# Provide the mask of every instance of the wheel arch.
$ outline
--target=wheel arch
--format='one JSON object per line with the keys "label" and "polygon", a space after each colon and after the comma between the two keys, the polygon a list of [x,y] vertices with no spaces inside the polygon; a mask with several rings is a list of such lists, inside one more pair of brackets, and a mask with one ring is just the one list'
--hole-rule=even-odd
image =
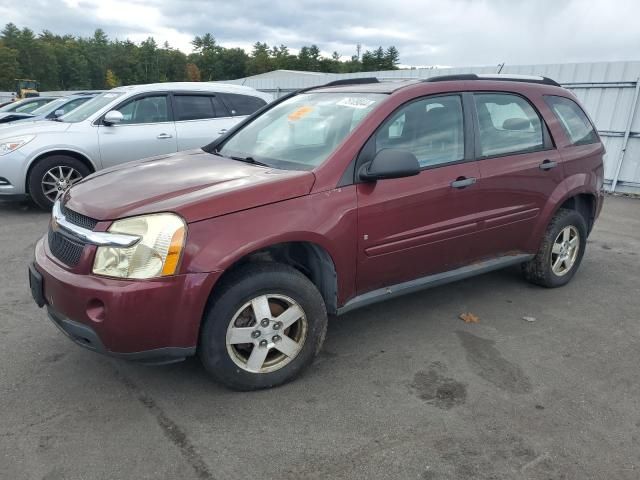
{"label": "wheel arch", "polygon": [[338,276],[334,259],[326,248],[315,242],[307,241],[284,241],[267,245],[242,254],[233,261],[229,263],[209,294],[209,302],[219,287],[224,283],[226,278],[239,267],[251,262],[272,262],[285,264],[293,267],[305,275],[318,289],[325,302],[328,314],[336,314],[338,306]]}
{"label": "wheel arch", "polygon": [[29,164],[25,178],[25,192],[29,193],[29,180],[32,170],[38,162],[46,158],[57,155],[62,155],[74,158],[80,161],[88,167],[93,174],[97,169],[94,163],[90,160],[88,156],[76,150],[68,149],[57,149],[39,153]]}
{"label": "wheel arch", "polygon": [[597,211],[597,194],[594,186],[593,189],[586,174],[582,174],[565,179],[549,197],[545,206],[542,211],[537,225],[531,237],[531,242],[528,249],[532,252],[536,252],[540,246],[543,235],[548,225],[551,220],[561,208],[565,208],[578,211],[584,218],[589,234],[594,224]]}

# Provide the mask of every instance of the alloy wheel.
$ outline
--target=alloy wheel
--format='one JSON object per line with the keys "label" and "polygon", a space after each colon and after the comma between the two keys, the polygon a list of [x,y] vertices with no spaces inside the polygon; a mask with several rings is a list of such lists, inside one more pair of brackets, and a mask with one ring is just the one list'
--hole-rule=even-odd
{"label": "alloy wheel", "polygon": [[83,179],[82,174],[72,167],[68,166],[55,166],[47,171],[42,178],[41,184],[43,193],[52,203],[62,196],[71,186]]}
{"label": "alloy wheel", "polygon": [[226,342],[227,351],[230,357],[237,366],[246,371],[253,373],[267,373],[281,369],[289,363],[299,354],[303,347],[307,336],[308,323],[304,310],[296,301],[289,297],[277,294],[265,294],[254,298],[242,306],[234,315],[227,329]]}
{"label": "alloy wheel", "polygon": [[553,244],[551,256],[551,267],[554,274],[558,276],[563,276],[569,272],[576,262],[580,247],[580,236],[578,231],[574,226],[570,225],[561,230],[557,236]]}

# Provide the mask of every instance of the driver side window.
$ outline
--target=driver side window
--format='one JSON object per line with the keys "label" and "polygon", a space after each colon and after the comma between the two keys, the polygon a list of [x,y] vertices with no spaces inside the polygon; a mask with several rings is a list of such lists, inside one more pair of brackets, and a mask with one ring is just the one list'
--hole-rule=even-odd
{"label": "driver side window", "polygon": [[122,114],[124,118],[121,124],[143,124],[167,122],[169,121],[167,98],[165,95],[159,95],[157,96],[149,96],[136,99],[126,104],[118,109]]}
{"label": "driver side window", "polygon": [[409,151],[415,155],[421,167],[430,167],[462,160],[464,156],[464,127],[462,101],[460,95],[451,95],[428,98],[413,102],[399,109],[386,121],[377,133],[375,139],[376,153],[383,149],[392,149]]}

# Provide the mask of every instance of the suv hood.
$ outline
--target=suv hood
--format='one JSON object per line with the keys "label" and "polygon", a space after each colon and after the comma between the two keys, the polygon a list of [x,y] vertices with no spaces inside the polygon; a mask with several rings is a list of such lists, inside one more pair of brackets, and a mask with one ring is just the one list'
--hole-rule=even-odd
{"label": "suv hood", "polygon": [[207,153],[200,149],[132,162],[101,171],[88,177],[67,192],[63,200],[67,208],[100,221],[117,219],[129,216],[170,211],[179,213],[188,223],[309,194],[316,177],[311,172],[273,169],[249,164]]}
{"label": "suv hood", "polygon": [[59,133],[68,130],[73,124],[71,123],[59,122],[48,120],[34,120],[34,121],[0,124],[0,139],[5,139],[25,135],[34,135],[48,133]]}

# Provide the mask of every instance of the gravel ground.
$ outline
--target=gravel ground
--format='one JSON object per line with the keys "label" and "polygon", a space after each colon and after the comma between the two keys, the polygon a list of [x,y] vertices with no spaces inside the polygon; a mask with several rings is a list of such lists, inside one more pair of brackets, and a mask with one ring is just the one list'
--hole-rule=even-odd
{"label": "gravel ground", "polygon": [[[166,367],[144,367],[103,357],[77,347],[58,332],[31,300],[25,271],[37,239],[45,230],[48,216],[24,204],[0,203],[0,240],[5,252],[0,285],[0,479],[232,479],[249,477],[267,479],[640,479],[640,200],[611,196],[591,237],[581,269],[570,285],[549,291],[524,283],[517,269],[504,270],[369,307],[331,321],[326,345],[313,367],[296,382],[277,389],[249,394],[229,392],[210,381],[195,359]],[[479,316],[479,323],[464,323],[457,317],[464,311]]]}

